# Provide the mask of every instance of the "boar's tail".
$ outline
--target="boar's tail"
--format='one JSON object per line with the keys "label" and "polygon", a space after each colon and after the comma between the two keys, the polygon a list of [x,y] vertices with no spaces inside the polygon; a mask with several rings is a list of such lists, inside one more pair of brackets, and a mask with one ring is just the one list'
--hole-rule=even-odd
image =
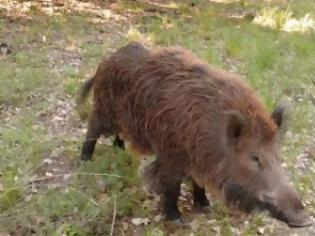
{"label": "boar's tail", "polygon": [[92,77],[92,78],[84,82],[81,87],[79,91],[78,96],[76,101],[76,105],[78,106],[82,104],[83,104],[93,85],[94,79],[95,81],[95,76]]}

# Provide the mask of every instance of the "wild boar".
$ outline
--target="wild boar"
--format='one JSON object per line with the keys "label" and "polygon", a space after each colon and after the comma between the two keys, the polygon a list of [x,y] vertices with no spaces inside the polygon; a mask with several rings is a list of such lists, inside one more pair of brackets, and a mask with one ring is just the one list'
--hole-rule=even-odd
{"label": "wild boar", "polygon": [[[303,205],[297,192],[289,182],[281,166],[279,154],[281,132],[283,121],[284,106],[280,105],[270,114],[255,92],[244,80],[223,70],[214,68],[195,56],[189,51],[180,47],[168,47],[150,51],[137,42],[131,42],[103,60],[92,79],[85,82],[81,88],[79,102],[83,102],[89,91],[94,88],[93,110],[90,115],[86,140],[82,148],[81,159],[90,160],[93,153],[95,144],[100,135],[106,136],[121,133],[123,137],[131,143],[131,147],[142,154],[155,154],[156,158],[146,169],[144,175],[150,179],[153,189],[163,197],[163,209],[166,219],[181,222],[181,216],[177,204],[182,178],[188,175],[193,181],[194,205],[205,206],[209,204],[204,190],[219,190],[227,204],[233,204],[250,213],[255,208],[269,210],[272,216],[285,222],[290,226],[300,227],[310,225],[311,221]],[[117,140],[122,144],[123,140]]]}

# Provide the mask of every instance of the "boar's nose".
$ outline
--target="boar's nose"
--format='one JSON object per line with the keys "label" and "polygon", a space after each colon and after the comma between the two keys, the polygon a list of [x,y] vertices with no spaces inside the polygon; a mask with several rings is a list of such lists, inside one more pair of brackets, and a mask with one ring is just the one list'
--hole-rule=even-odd
{"label": "boar's nose", "polygon": [[281,197],[277,197],[273,195],[264,195],[261,200],[262,200],[265,209],[269,210],[272,216],[277,219],[285,222],[291,227],[304,227],[309,226],[314,223],[310,217],[309,213],[304,207],[297,194],[294,190],[290,189],[289,193],[285,194],[282,191]]}
{"label": "boar's nose", "polygon": [[309,213],[304,209],[301,210],[297,212],[292,213],[294,214],[289,214],[289,212],[288,212],[286,217],[285,218],[286,223],[291,227],[306,227],[312,225],[313,223],[312,219],[310,217]]}

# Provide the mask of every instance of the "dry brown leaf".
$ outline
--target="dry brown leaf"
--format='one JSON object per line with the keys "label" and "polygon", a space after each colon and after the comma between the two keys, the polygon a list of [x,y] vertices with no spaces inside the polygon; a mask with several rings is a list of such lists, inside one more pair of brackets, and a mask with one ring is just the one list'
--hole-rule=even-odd
{"label": "dry brown leaf", "polygon": [[131,220],[132,224],[133,224],[137,226],[142,225],[147,225],[151,222],[150,219],[146,218],[134,218]]}

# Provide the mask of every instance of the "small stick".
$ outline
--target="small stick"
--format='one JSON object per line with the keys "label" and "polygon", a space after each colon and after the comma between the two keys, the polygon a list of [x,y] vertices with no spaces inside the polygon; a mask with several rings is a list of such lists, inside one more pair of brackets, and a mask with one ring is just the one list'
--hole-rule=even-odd
{"label": "small stick", "polygon": [[111,234],[109,235],[113,236],[114,231],[114,227],[116,218],[116,194],[114,197],[114,208],[112,221],[111,230]]}

